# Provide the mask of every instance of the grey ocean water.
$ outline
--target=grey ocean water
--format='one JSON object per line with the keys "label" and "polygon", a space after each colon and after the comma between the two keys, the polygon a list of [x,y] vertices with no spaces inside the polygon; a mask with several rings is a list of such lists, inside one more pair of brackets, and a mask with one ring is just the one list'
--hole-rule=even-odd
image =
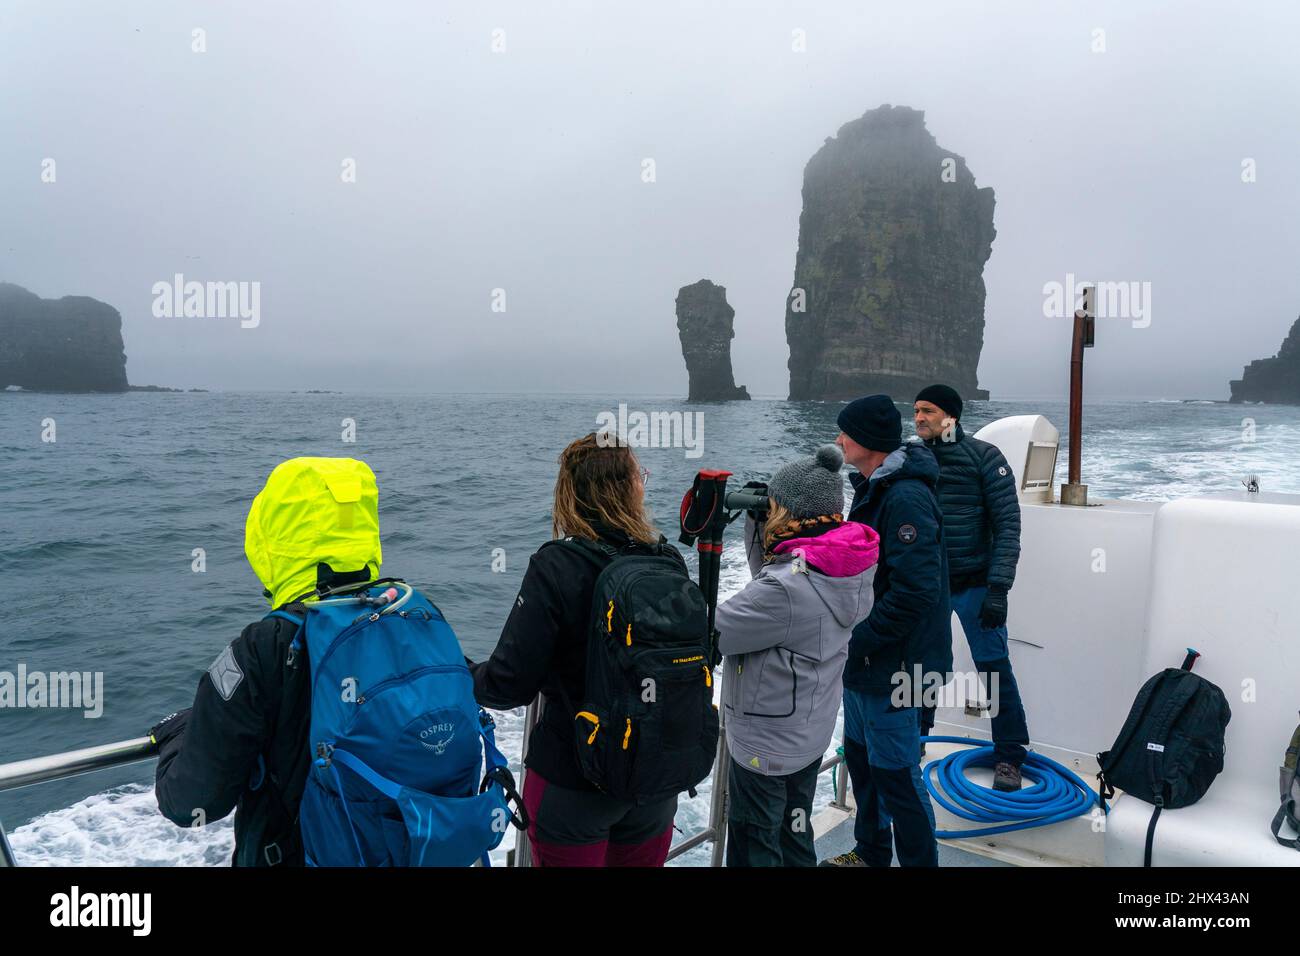
{"label": "grey ocean water", "polygon": [[[834,438],[839,404],[764,401],[706,404],[643,396],[197,394],[47,395],[0,393],[0,574],[8,604],[0,634],[0,670],[103,672],[103,716],[88,720],[80,710],[0,708],[0,762],[143,735],[154,720],[190,704],[197,681],[224,646],[267,610],[242,553],[244,520],[250,502],[274,464],[296,455],[351,456],[369,461],[378,476],[385,573],[407,578],[441,606],[471,657],[485,656],[495,643],[531,554],[549,535],[549,504],[558,450],[624,401],[630,410],[703,413],[703,457],[689,459],[684,448],[641,448],[637,453],[651,474],[646,495],[662,529],[674,540],[679,500],[698,467],[727,467],[743,479],[767,477],[781,462]],[[1094,496],[1155,499],[1237,488],[1245,473],[1259,474],[1264,490],[1300,493],[1300,408],[1181,402],[1128,402],[1088,405],[1085,410],[1084,476]],[[224,864],[234,844],[228,820],[199,830],[180,830],[158,816],[151,792],[152,765],[139,765],[0,794],[0,813],[21,862],[35,864]],[[1065,428],[1063,402],[970,402],[963,421],[969,431],[1002,416],[1038,412]],[[747,575],[735,535],[724,554],[723,592],[738,590]],[[522,712],[499,715],[499,735],[511,760],[518,763]],[[708,787],[694,800],[683,799],[677,825],[689,832],[705,819]],[[342,442],[343,419],[356,421],[355,443]],[[44,419],[54,419],[56,442],[42,442]],[[196,548],[206,553],[206,572],[191,570]],[[493,551],[504,551],[505,571],[493,572]],[[682,862],[701,862],[699,849]]]}

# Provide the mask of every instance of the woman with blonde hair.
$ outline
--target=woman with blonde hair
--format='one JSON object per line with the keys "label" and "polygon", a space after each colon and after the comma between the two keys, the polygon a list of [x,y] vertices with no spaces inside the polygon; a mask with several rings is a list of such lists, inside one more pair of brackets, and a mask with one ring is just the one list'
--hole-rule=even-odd
{"label": "woman with blonde hair", "polygon": [[722,694],[730,762],[727,866],[816,866],[810,816],[820,763],[833,735],[842,693],[842,675],[853,627],[870,612],[880,539],[868,525],[844,520],[843,453],[834,445],[824,445],[812,456],[783,465],[768,485],[769,511],[757,521],[752,512],[745,523],[752,580],[716,610],[719,649],[725,656]]}
{"label": "woman with blonde hair", "polygon": [[571,443],[560,455],[553,507],[553,535],[570,546],[544,546],[534,553],[496,648],[489,659],[472,667],[478,703],[497,710],[526,706],[540,692],[549,701],[531,735],[527,753],[524,794],[534,866],[663,866],[670,846],[677,794],[647,802],[615,797],[594,785],[579,764],[570,704],[587,700],[587,655],[593,596],[602,563],[591,558],[592,544],[611,554],[661,555],[675,560],[684,575],[686,566],[679,553],[656,531],[645,512],[643,497],[647,474],[629,448],[607,433],[592,433]]}

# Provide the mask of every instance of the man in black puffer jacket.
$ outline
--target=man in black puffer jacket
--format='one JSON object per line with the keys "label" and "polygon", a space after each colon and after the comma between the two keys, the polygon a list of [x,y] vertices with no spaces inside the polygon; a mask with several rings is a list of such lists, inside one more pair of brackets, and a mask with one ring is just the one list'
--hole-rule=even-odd
{"label": "man in black puffer jacket", "polygon": [[[1020,550],[1020,517],[1016,481],[1008,462],[996,446],[966,435],[959,422],[963,402],[954,388],[934,384],[920,391],[914,403],[916,432],[939,462],[938,500],[942,508],[949,567],[952,610],[962,622],[972,657],[991,695],[996,789],[1018,791],[1029,738],[1024,710],[1009,659],[1007,621],[1007,595],[1012,586]],[[922,711],[922,733],[928,733],[934,719],[933,708]]]}

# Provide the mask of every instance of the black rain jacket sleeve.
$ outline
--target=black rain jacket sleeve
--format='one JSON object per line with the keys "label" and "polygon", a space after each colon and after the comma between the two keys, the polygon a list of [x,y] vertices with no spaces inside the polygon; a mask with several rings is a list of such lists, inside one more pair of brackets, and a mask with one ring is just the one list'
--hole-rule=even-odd
{"label": "black rain jacket sleeve", "polygon": [[499,640],[490,658],[473,666],[472,671],[476,698],[481,705],[497,710],[505,710],[528,705],[541,690],[551,671],[559,636],[563,628],[562,609],[557,598],[561,591],[551,577],[551,570],[546,559],[535,553],[531,558],[521,586]]}
{"label": "black rain jacket sleeve", "polygon": [[930,491],[918,482],[906,481],[891,489],[882,502],[876,525],[883,543],[881,562],[887,570],[889,586],[876,600],[868,617],[854,628],[849,647],[850,656],[869,656],[888,645],[903,641],[912,635],[921,620],[941,597],[939,583],[946,575],[942,554],[943,542],[940,525],[932,508]]}
{"label": "black rain jacket sleeve", "polygon": [[1009,591],[1013,584],[1020,551],[1021,518],[1015,477],[1003,454],[993,444],[986,444],[980,470],[984,503],[991,530],[991,550],[987,574],[987,583],[991,588]]}
{"label": "black rain jacket sleeve", "polygon": [[[179,733],[168,733],[169,720],[158,727],[159,757],[156,775],[156,796],[161,813],[175,824],[186,827],[212,823],[231,813],[246,787],[269,736],[268,691],[277,687],[280,681],[266,679],[275,673],[278,662],[260,659],[259,642],[252,641],[251,632],[256,625],[249,625],[201,678],[191,711]],[[220,679],[229,695],[228,700],[217,686]]]}

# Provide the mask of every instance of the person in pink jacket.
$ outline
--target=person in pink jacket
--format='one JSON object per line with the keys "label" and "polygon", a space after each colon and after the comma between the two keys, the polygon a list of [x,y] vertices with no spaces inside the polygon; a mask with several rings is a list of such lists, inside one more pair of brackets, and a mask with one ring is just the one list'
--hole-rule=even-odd
{"label": "person in pink jacket", "polygon": [[746,538],[752,581],[718,608],[716,622],[724,665],[722,696],[730,759],[727,866],[816,866],[810,817],[819,766],[833,735],[842,694],[842,674],[853,627],[870,613],[879,538],[868,525],[844,520],[843,453],[834,445],[825,445],[812,456],[783,465],[768,485],[769,509],[765,515],[746,518]]}

